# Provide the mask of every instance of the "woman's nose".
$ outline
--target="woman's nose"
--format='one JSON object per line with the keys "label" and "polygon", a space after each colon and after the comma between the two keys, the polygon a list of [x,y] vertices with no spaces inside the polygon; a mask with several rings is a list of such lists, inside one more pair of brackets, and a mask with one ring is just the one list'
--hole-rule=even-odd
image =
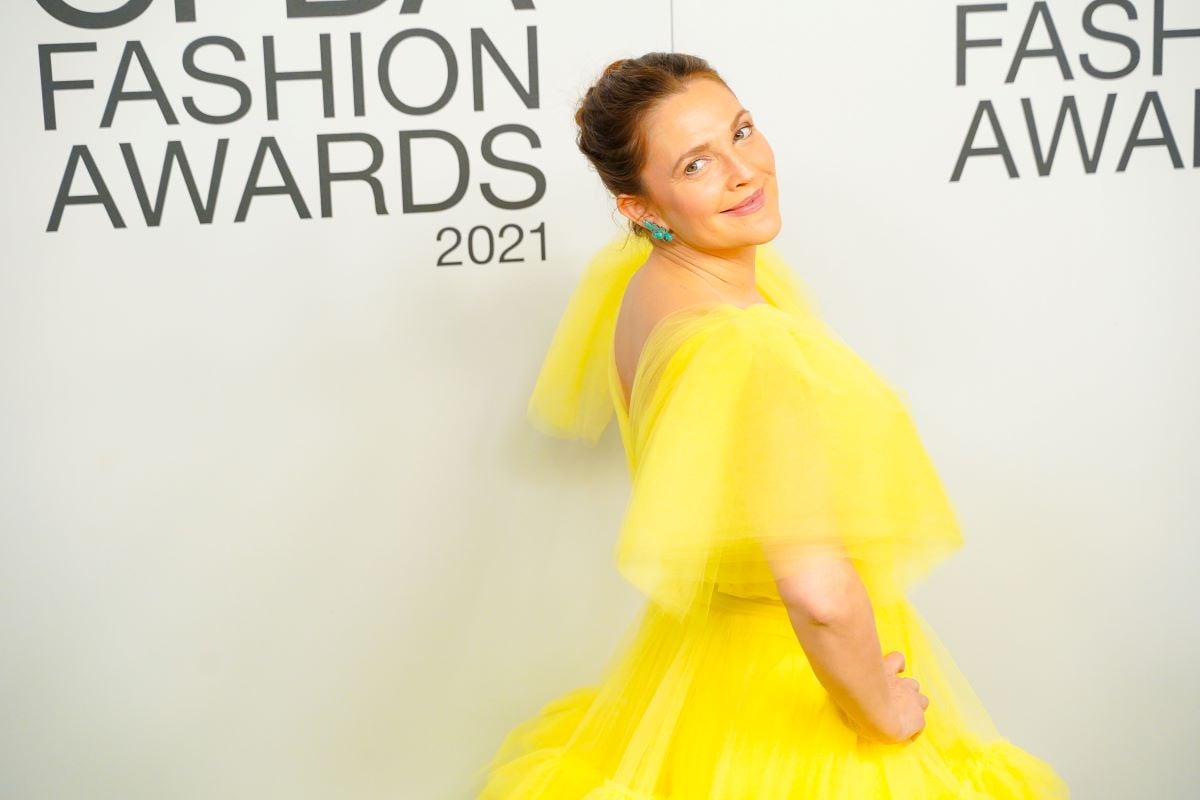
{"label": "woman's nose", "polygon": [[755,171],[752,165],[744,158],[736,154],[730,156],[730,162],[731,176],[735,185],[740,185],[750,182],[753,178]]}

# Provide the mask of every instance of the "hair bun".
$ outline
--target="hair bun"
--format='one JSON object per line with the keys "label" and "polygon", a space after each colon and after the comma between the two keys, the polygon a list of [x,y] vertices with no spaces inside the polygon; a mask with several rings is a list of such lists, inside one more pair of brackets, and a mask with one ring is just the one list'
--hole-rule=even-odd
{"label": "hair bun", "polygon": [[625,58],[620,58],[608,64],[603,71],[601,76],[601,80],[608,77],[615,72],[619,71],[625,64],[630,62],[631,59]]}

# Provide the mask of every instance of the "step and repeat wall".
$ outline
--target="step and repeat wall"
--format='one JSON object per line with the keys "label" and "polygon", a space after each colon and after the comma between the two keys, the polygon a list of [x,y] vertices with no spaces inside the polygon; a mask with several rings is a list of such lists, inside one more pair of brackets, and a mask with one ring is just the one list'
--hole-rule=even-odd
{"label": "step and repeat wall", "polygon": [[[1199,390],[1200,7],[1189,0],[919,4],[669,0],[555,3],[538,0],[28,0],[0,10],[4,98],[3,266],[0,270],[0,635],[0,794],[7,798],[464,798],[504,733],[558,693],[597,680],[644,600],[616,574],[611,551],[630,485],[615,428],[596,447],[544,438],[525,421],[525,403],[556,320],[587,258],[625,223],[574,144],[574,104],[612,59],[669,49],[705,56],[725,77],[776,150],[784,228],[775,243],[812,289],[828,322],[904,395],[963,519],[967,546],[914,595],[1010,738],[1054,763],[1081,796],[1139,796],[1151,774],[1160,798],[1198,783],[1195,723],[1166,709],[1197,706],[1198,692],[1181,666],[1199,658],[1193,575],[1200,562],[1194,498]],[[1097,704],[1117,685],[1138,699]]]}

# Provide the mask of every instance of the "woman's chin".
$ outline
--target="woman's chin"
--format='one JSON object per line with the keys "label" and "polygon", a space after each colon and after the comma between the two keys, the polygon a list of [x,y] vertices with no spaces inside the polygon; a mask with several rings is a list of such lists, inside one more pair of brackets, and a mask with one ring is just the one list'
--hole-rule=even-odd
{"label": "woman's chin", "polygon": [[769,221],[763,233],[765,238],[758,244],[764,244],[773,240],[780,232],[782,225],[782,216],[777,212]]}
{"label": "woman's chin", "polygon": [[729,232],[731,243],[736,242],[740,245],[753,245],[764,244],[775,239],[782,227],[782,221],[780,213],[769,214],[764,211],[746,218],[733,218],[741,222]]}

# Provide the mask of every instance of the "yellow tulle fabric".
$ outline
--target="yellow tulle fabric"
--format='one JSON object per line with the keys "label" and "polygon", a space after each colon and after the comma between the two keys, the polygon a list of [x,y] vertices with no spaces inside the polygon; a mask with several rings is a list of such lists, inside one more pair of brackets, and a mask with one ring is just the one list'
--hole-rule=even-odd
{"label": "yellow tulle fabric", "polygon": [[[912,422],[906,402],[822,321],[810,292],[771,245],[758,247],[755,284],[766,302],[746,307],[713,303],[683,308],[665,316],[647,337],[626,409],[612,349],[615,321],[628,280],[650,253],[649,243],[622,235],[602,248],[587,265],[555,331],[529,401],[528,419],[546,434],[595,443],[616,417],[633,487],[613,551],[616,567],[648,600],[645,611],[621,643],[598,683],[557,697],[512,729],[480,775],[480,800],[704,800],[866,798],[1068,798],[1068,787],[1049,765],[1001,736],[950,655],[903,592],[963,543],[956,515]],[[911,743],[887,745],[860,739],[818,682],[796,637],[775,584],[796,555],[810,548],[835,549],[851,559],[870,595],[883,653],[898,649],[929,700],[925,730]]]}

